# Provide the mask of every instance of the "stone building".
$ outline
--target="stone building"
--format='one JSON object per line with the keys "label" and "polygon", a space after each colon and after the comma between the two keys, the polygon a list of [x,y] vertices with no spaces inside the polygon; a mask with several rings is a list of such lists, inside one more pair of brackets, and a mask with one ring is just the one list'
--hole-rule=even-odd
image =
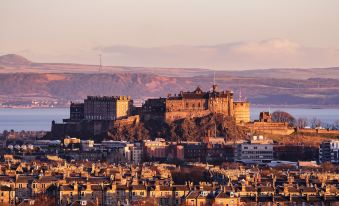
{"label": "stone building", "polygon": [[237,101],[239,102],[234,102],[234,114],[236,121],[236,123],[246,123],[251,121],[250,118],[250,103],[246,101]]}
{"label": "stone building", "polygon": [[11,186],[5,185],[0,185],[0,206],[4,206],[15,205],[15,190]]}
{"label": "stone building", "polygon": [[131,112],[133,104],[133,100],[128,96],[88,96],[84,101],[84,115],[85,119],[90,120],[114,120],[127,117],[131,114]]}
{"label": "stone building", "polygon": [[84,119],[84,103],[77,103],[71,102],[70,109],[70,119],[73,120],[80,120]]}
{"label": "stone building", "polygon": [[212,90],[206,92],[202,91],[200,87],[198,87],[192,92],[189,91],[185,92],[181,91],[179,94],[172,96],[169,95],[167,98],[151,99],[147,100],[143,106],[143,114],[146,119],[152,118],[156,119],[163,118],[165,121],[170,122],[180,119],[191,117],[199,117],[207,115],[211,113],[219,113],[228,116],[236,117],[235,118],[237,122],[249,122],[250,120],[249,108],[250,106],[249,102],[234,102],[233,92],[228,90],[224,91],[218,91],[217,85],[213,85]]}
{"label": "stone building", "polygon": [[144,143],[145,158],[151,160],[166,160],[168,153],[169,146],[165,139],[161,138],[157,138],[153,141],[149,140],[145,140]]}
{"label": "stone building", "polygon": [[287,122],[274,122],[272,121],[272,117],[270,112],[260,112],[259,116],[259,120],[256,120],[252,122],[247,122],[247,123],[243,125],[245,126],[249,129],[251,133],[267,134],[282,135],[289,135],[295,132],[294,128],[290,127],[289,126]]}

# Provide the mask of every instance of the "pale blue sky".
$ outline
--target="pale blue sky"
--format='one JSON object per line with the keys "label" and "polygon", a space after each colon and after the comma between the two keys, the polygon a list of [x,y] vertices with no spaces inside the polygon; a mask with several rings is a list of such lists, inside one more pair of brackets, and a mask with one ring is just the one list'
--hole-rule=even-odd
{"label": "pale blue sky", "polygon": [[[202,45],[215,45],[231,43],[257,42],[275,39],[284,39],[306,48],[327,49],[334,49],[335,57],[339,43],[339,0],[189,0],[49,0],[0,0],[0,54],[9,53],[17,53],[22,54],[36,61],[63,61],[83,63],[93,63],[97,61],[98,48],[120,45],[135,47],[167,47],[173,45],[197,46]],[[121,58],[107,54],[106,62],[110,64],[118,63],[128,65],[145,64],[129,58]],[[147,62],[147,66],[165,66],[160,62]],[[176,66],[194,66],[194,62],[182,65],[172,64]],[[324,59],[318,66],[329,66]],[[294,66],[309,66],[303,63]],[[279,66],[279,60],[276,64],[266,66]],[[214,66],[207,62],[206,66]]]}

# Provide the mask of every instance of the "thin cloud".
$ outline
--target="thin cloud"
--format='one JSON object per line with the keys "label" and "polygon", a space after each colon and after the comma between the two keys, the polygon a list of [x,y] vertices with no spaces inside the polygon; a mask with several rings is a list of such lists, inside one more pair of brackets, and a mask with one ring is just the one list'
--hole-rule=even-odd
{"label": "thin cloud", "polygon": [[173,67],[198,67],[220,69],[228,70],[229,69],[247,69],[270,68],[275,68],[288,67],[292,68],[301,67],[330,67],[339,65],[339,53],[338,49],[306,47],[290,40],[286,39],[278,38],[260,41],[250,41],[213,45],[191,46],[184,45],[157,47],[151,47],[147,48],[122,45],[117,45],[105,47],[97,47],[92,50],[104,53],[109,62],[111,58],[113,64],[136,66],[150,66]]}

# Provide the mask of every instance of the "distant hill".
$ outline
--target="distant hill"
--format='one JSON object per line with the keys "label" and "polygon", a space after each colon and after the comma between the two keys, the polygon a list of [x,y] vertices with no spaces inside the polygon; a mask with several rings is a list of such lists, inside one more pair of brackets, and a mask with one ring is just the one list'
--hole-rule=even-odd
{"label": "distant hill", "polygon": [[20,72],[25,73],[111,73],[109,74],[118,73],[148,73],[167,76],[176,77],[189,77],[199,75],[204,75],[213,74],[212,70],[197,68],[169,68],[147,67],[139,67],[117,66],[103,66],[100,69],[99,65],[90,65],[67,63],[40,63],[32,62],[21,56],[13,54],[6,55],[0,56],[0,73],[16,73]]}
{"label": "distant hill", "polygon": [[[98,65],[88,65],[57,63],[35,63],[15,54],[0,56],[0,103],[17,102],[30,102],[34,100],[44,100],[61,102],[62,106],[69,101],[82,100],[88,95],[129,95],[135,98],[145,99],[152,97],[165,97],[169,94],[178,93],[182,90],[193,90],[199,85],[205,90],[209,90],[213,82],[213,70],[194,68],[155,68],[112,66],[105,66],[100,73]],[[242,99],[249,99],[252,104],[269,105],[287,105],[332,106],[339,107],[339,67],[334,68],[300,69],[278,69],[235,71],[215,71],[216,82],[222,90],[228,89],[234,91],[236,101],[242,93]]]}
{"label": "distant hill", "polygon": [[[171,77],[145,73],[126,73],[104,74],[91,74],[67,73],[63,74],[51,73],[40,74],[36,73],[9,73],[5,74],[0,74],[0,102],[17,101],[31,102],[34,99],[66,102],[72,100],[82,100],[88,95],[129,95],[135,98],[165,97],[170,93],[173,95],[182,91],[193,90],[199,85],[205,90],[209,90],[212,83],[212,79],[206,76],[198,77]],[[252,104],[275,105],[306,105],[339,106],[339,79],[331,79],[315,78],[304,80],[261,78],[237,77],[216,77],[216,82],[219,86],[219,90],[233,90],[237,101],[240,91],[242,94],[242,98],[250,100]]]}
{"label": "distant hill", "polygon": [[0,65],[3,66],[27,66],[31,64],[33,62],[31,62],[27,59],[19,55],[13,54],[8,54],[6,55],[0,56]]}
{"label": "distant hill", "polygon": [[278,69],[268,69],[256,70],[234,71],[218,71],[218,74],[221,75],[233,76],[242,77],[273,78],[283,79],[281,78],[289,79],[298,79],[321,78],[326,78],[339,79],[339,67],[333,67],[331,68],[320,68],[300,69],[296,68],[294,69],[289,68],[283,69],[284,68]]}
{"label": "distant hill", "polygon": [[117,73],[149,73],[163,76],[174,77],[185,77],[208,76],[212,79],[214,71],[217,77],[244,77],[267,78],[290,79],[303,79],[303,80],[311,78],[324,78],[339,79],[339,67],[325,68],[311,68],[307,69],[303,68],[289,68],[269,69],[253,70],[231,71],[216,71],[211,69],[199,68],[170,68],[148,67],[109,66],[103,66],[99,72],[99,65],[90,65],[66,63],[38,63],[30,61],[24,57],[14,54],[9,54],[7,55],[0,56],[0,73],[11,73],[16,72],[33,73],[108,73],[112,74]]}

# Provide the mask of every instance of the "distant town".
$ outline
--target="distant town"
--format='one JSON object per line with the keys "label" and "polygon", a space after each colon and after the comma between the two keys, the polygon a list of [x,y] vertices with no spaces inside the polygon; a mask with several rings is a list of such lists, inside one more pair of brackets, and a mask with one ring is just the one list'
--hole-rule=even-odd
{"label": "distant town", "polygon": [[184,91],[162,98],[148,99],[141,104],[135,104],[130,96],[89,96],[82,102],[71,102],[70,107],[70,117],[61,123],[51,122],[51,131],[46,132],[34,131],[4,131],[1,135],[1,145],[0,205],[161,205],[187,205],[191,206],[218,205],[337,205],[339,200],[339,139],[339,125],[333,124],[330,129],[322,127],[319,120],[296,119],[285,111],[262,111],[256,121],[250,121],[250,102],[242,99],[235,100],[233,92],[229,90],[222,91],[214,83],[209,91],[203,91],[199,86],[193,91]]}

